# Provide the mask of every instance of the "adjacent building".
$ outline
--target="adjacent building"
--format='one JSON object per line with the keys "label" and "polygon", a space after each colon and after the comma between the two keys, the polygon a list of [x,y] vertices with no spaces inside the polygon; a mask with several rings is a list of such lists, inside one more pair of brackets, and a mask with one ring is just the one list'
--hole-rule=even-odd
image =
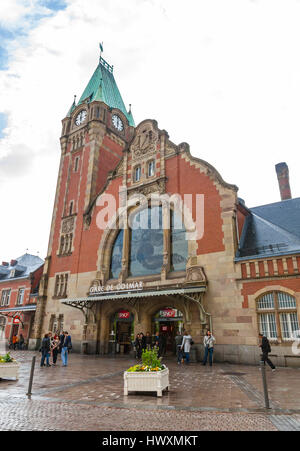
{"label": "adjacent building", "polygon": [[13,336],[22,334],[27,344],[28,344],[33,328],[40,280],[43,273],[43,266],[44,262],[40,257],[32,255],[26,253],[20,257],[9,262],[3,262],[0,266],[0,340],[11,341]]}
{"label": "adjacent building", "polygon": [[280,183],[284,185],[285,201],[249,209],[239,197],[237,186],[225,182],[219,172],[206,161],[193,157],[187,143],[174,144],[166,131],[159,128],[156,120],[146,119],[136,126],[131,111],[126,109],[114,78],[113,69],[101,56],[98,66],[78,102],[74,101],[62,123],[61,156],[48,250],[41,282],[31,346],[37,346],[43,332],[65,329],[72,335],[74,350],[92,353],[129,352],[132,340],[138,332],[161,333],[165,338],[168,350],[173,350],[175,331],[188,328],[194,339],[197,360],[201,357],[203,336],[208,328],[212,329],[217,344],[215,358],[220,361],[255,363],[259,360],[258,333],[263,331],[272,341],[272,359],[276,364],[300,366],[299,356],[292,351],[295,330],[299,330],[300,298],[300,199],[291,199],[286,188],[286,169]]}

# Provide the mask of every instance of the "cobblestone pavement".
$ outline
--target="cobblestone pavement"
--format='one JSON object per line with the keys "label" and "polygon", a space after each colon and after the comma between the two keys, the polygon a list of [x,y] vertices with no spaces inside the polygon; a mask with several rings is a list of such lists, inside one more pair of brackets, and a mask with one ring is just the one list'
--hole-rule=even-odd
{"label": "cobblestone pavement", "polygon": [[[146,430],[152,431],[185,430],[193,431],[214,430],[300,430],[300,386],[299,381],[300,369],[280,368],[273,373],[267,368],[267,377],[272,410],[264,409],[264,400],[262,389],[261,374],[258,367],[242,365],[216,364],[212,367],[204,367],[198,363],[192,364],[188,367],[179,365],[170,357],[166,362],[170,371],[170,391],[165,393],[162,398],[157,398],[155,394],[149,393],[123,395],[123,371],[136,361],[123,357],[114,358],[71,354],[68,367],[62,367],[59,359],[57,367],[39,368],[40,353],[14,351],[11,355],[21,362],[20,376],[19,380],[0,380],[0,430],[92,430],[123,431]],[[26,397],[32,355],[37,357],[31,400]],[[62,418],[68,418],[67,422],[62,422]]]}

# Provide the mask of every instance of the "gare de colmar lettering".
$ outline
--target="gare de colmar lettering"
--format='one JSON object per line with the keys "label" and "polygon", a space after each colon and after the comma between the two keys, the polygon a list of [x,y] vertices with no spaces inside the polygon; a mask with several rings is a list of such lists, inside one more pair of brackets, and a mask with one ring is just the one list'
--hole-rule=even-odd
{"label": "gare de colmar lettering", "polygon": [[[32,325],[29,334],[29,347],[37,349],[44,332],[67,330],[71,333],[74,351],[92,354],[132,353],[132,343],[139,332],[165,335],[168,353],[174,352],[176,331],[187,329],[193,338],[193,359],[200,361],[203,354],[203,336],[209,328],[216,339],[215,361],[256,364],[259,359],[258,333],[263,332],[272,343],[272,359],[275,364],[299,366],[299,356],[292,352],[293,333],[299,328],[300,296],[300,199],[293,199],[286,189],[288,185],[288,171],[285,163],[276,166],[282,199],[272,204],[251,208],[239,197],[237,185],[225,182],[219,172],[209,163],[193,156],[187,143],[175,144],[154,119],[145,119],[136,126],[131,109],[126,109],[114,77],[114,69],[101,56],[95,71],[78,101],[74,100],[62,122],[60,141],[61,157],[47,254],[35,296],[35,307],[31,309]],[[163,202],[176,197],[180,202]],[[201,148],[194,150],[201,157]]]}
{"label": "gare de colmar lettering", "polygon": [[91,295],[94,294],[106,292],[114,292],[131,291],[142,290],[143,288],[143,283],[144,282],[140,281],[139,282],[125,283],[120,283],[115,286],[113,285],[108,285],[104,286],[100,285],[95,285],[90,288],[89,292]]}

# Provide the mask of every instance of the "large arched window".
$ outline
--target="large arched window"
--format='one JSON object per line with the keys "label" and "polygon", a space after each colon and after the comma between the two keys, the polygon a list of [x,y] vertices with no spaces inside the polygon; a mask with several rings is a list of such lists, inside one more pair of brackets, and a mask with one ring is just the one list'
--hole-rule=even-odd
{"label": "large arched window", "polygon": [[170,255],[171,271],[180,271],[185,270],[188,253],[188,242],[186,238],[186,233],[184,225],[181,216],[175,213],[171,209],[170,222],[170,231],[171,229],[170,238],[170,251],[171,251]]}
{"label": "large arched window", "polygon": [[123,238],[123,229],[121,229],[118,234],[113,246],[111,258],[110,273],[110,277],[114,279],[117,279],[121,270],[122,264],[122,260]]}
{"label": "large arched window", "polygon": [[262,333],[268,338],[272,340],[281,340],[286,341],[294,339],[294,334],[299,328],[299,322],[297,313],[296,300],[294,297],[284,292],[275,291],[264,294],[257,301],[257,307],[259,330]]}
{"label": "large arched window", "polygon": [[[110,277],[116,279],[119,277],[122,266],[123,247],[125,246],[124,258],[128,265],[128,277],[140,277],[160,274],[164,261],[164,255],[168,254],[168,267],[170,272],[185,271],[188,254],[188,243],[185,228],[181,220],[181,215],[174,213],[171,209],[170,216],[170,228],[168,228],[168,223],[167,219],[163,220],[163,208],[160,204],[134,212],[128,216],[128,234],[120,230],[114,243],[112,248],[110,268]],[[167,228],[165,232],[163,227]]]}
{"label": "large arched window", "polygon": [[163,262],[163,240],[162,217],[162,206],[155,206],[157,207],[143,209],[132,217],[130,222],[131,231],[129,261],[129,276],[143,276],[155,274],[160,274]]}

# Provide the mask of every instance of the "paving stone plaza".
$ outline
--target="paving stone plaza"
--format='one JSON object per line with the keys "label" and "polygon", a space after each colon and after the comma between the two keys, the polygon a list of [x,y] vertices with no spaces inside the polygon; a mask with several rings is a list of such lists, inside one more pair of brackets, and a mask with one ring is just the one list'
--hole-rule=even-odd
{"label": "paving stone plaza", "polygon": [[[136,362],[128,357],[102,357],[91,355],[70,354],[69,365],[63,368],[59,357],[57,367],[39,367],[39,352],[21,351],[12,351],[11,355],[21,363],[19,380],[9,379],[0,379],[0,431],[58,431],[62,430],[77,431],[279,431],[300,431],[300,396],[299,383],[300,369],[284,368],[279,367],[273,374],[268,366],[266,370],[271,410],[265,409],[261,373],[258,366],[242,365],[234,365],[223,363],[216,364],[211,367],[192,362],[190,366],[178,365],[173,357],[169,357],[164,360],[170,371],[170,390],[159,399],[155,393],[131,393],[127,396],[123,396],[123,371]],[[36,362],[31,399],[26,397],[32,358],[36,354]]]}

